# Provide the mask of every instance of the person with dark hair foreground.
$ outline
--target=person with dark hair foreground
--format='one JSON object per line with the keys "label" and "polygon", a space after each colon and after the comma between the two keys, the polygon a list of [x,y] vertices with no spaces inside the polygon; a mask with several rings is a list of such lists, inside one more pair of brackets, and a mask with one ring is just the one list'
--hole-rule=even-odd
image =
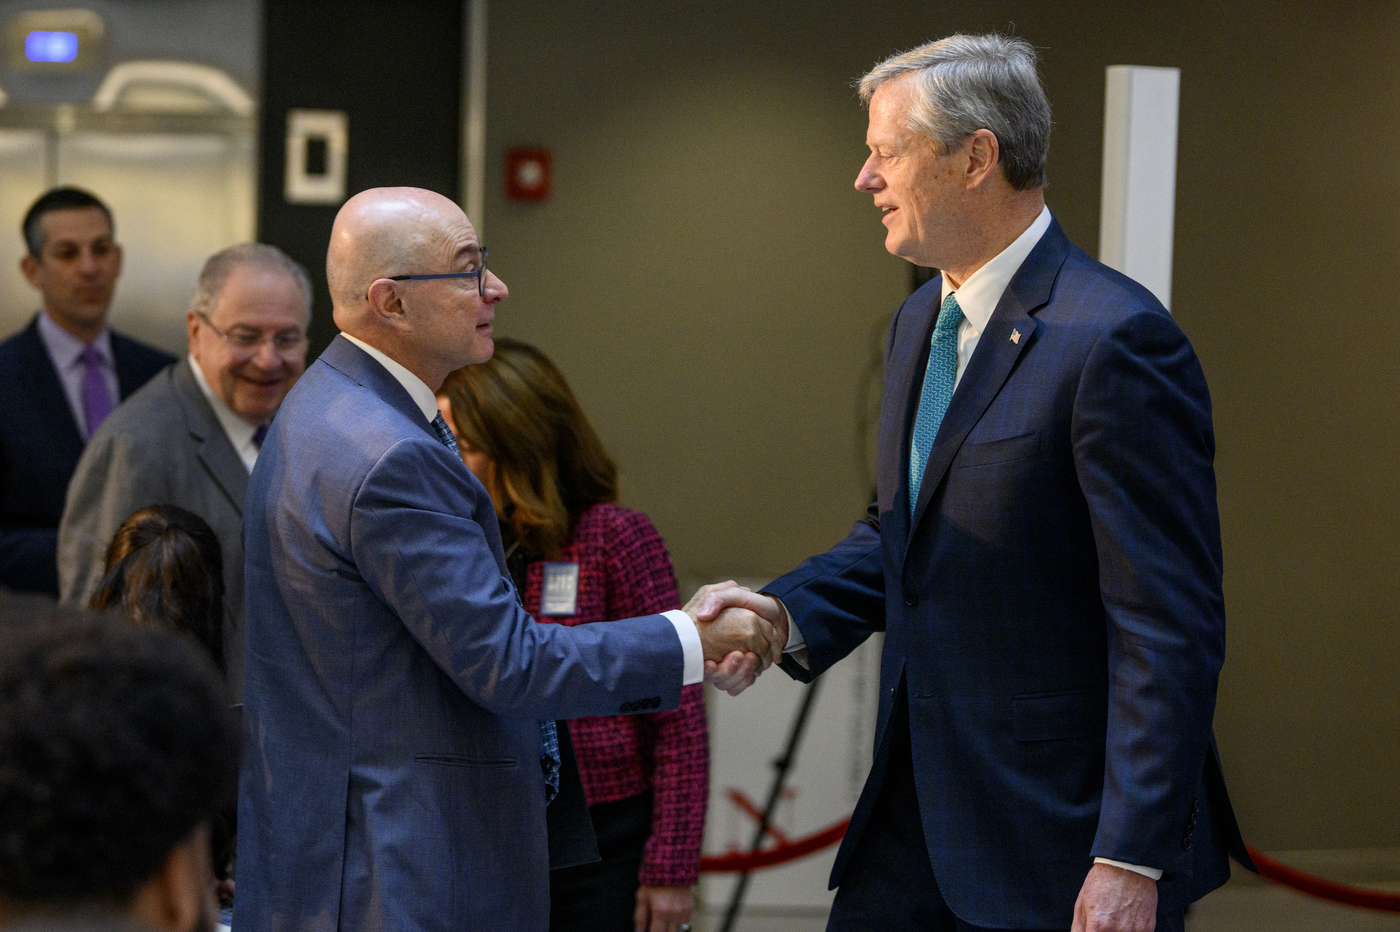
{"label": "person with dark hair foreground", "polygon": [[[438,395],[439,408],[457,439],[463,459],[491,495],[500,523],[508,567],[527,609],[539,621],[575,626],[679,608],[677,581],[664,542],[644,513],[617,506],[617,468],[588,421],[559,369],[538,348],[502,337],[489,361],[457,370],[446,379]],[[678,708],[669,712],[578,718],[568,722],[602,862],[551,871],[551,929],[673,932],[691,919],[708,789],[708,737],[702,685],[684,686]]]}
{"label": "person with dark hair foreground", "polygon": [[206,522],[194,513],[174,505],[153,505],[136,511],[120,525],[106,552],[105,574],[88,605],[94,609],[117,607],[138,626],[160,628],[186,634],[194,638],[207,652],[221,672],[225,671],[222,634],[224,587],[220,541]]}
{"label": "person with dark hair foreground", "polygon": [[37,597],[0,595],[0,927],[59,929],[146,928],[200,932],[214,928],[209,836],[212,814],[231,797],[238,750],[237,724],[216,671],[188,640],[164,631],[144,630],[81,610],[61,608]]}

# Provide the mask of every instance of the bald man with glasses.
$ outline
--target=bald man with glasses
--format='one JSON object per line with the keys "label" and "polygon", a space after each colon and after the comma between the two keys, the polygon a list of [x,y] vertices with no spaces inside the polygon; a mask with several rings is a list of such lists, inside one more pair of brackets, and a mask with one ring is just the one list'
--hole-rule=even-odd
{"label": "bald man with glasses", "polygon": [[224,638],[230,684],[235,696],[241,696],[243,681],[243,548],[241,538],[243,502],[250,474],[274,413],[305,367],[311,288],[305,270],[275,247],[247,242],[221,251],[206,261],[187,314],[189,356],[161,373],[114,412],[93,437],[73,474],[59,531],[58,561],[61,597],[69,603],[84,604],[104,577],[105,551],[117,527],[135,510],[154,504],[175,504],[202,516],[217,533],[223,552],[226,596]]}

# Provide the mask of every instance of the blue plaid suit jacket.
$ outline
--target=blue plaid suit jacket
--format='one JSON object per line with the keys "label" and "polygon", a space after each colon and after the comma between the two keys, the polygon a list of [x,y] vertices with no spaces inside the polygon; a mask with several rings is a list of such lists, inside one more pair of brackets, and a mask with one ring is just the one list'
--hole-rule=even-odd
{"label": "blue plaid suit jacket", "polygon": [[549,910],[544,781],[539,761],[539,720],[677,706],[684,662],[674,627],[662,614],[581,628],[536,624],[519,604],[506,567],[494,510],[485,488],[438,439],[406,391],[376,360],[339,336],[294,386],[278,412],[249,482],[244,511],[247,631],[243,758],[240,776],[238,896],[233,925],[240,932],[404,929],[544,932]]}

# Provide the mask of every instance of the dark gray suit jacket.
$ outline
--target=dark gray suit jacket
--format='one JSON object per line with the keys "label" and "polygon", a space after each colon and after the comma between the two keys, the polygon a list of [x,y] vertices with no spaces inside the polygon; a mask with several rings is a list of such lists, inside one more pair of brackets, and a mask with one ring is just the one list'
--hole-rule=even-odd
{"label": "dark gray suit jacket", "polygon": [[222,546],[225,589],[224,649],[230,685],[235,697],[241,697],[243,678],[244,555],[241,538],[242,507],[249,474],[200,390],[187,357],[164,370],[114,411],[91,439],[79,461],[69,487],[58,536],[58,562],[61,598],[67,603],[84,604],[103,578],[105,552],[117,528],[134,511],[153,504],[173,504],[198,514],[212,527]]}

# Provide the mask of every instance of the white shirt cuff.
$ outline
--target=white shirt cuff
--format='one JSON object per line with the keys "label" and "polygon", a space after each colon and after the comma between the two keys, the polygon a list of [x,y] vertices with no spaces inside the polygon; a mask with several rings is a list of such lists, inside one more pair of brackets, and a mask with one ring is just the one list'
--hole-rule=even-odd
{"label": "white shirt cuff", "polygon": [[682,647],[683,657],[683,686],[696,684],[703,681],[704,673],[703,649],[698,630],[688,614],[680,610],[670,610],[662,613],[674,626]]}
{"label": "white shirt cuff", "polygon": [[784,653],[790,655],[795,662],[804,669],[810,669],[804,637],[784,603],[779,598],[768,593],[762,593],[774,599],[780,606],[788,622],[788,633],[787,642],[784,648]]}
{"label": "white shirt cuff", "polygon": [[1095,862],[1109,865],[1140,874],[1154,881],[1160,880],[1163,874],[1163,870],[1146,867],[1101,857],[1095,857]]}

